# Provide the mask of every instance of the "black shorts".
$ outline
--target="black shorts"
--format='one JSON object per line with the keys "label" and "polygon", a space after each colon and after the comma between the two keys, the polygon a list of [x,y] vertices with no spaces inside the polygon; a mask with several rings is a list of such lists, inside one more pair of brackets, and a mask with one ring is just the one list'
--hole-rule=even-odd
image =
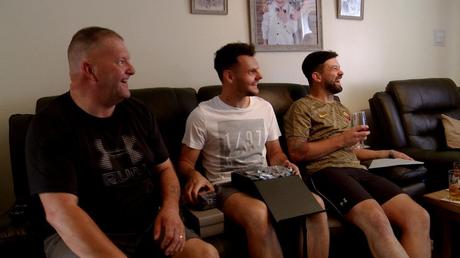
{"label": "black shorts", "polygon": [[345,214],[358,203],[367,199],[375,199],[380,205],[397,195],[403,193],[402,189],[386,178],[370,173],[366,169],[348,168],[339,168],[331,167],[316,172],[311,175],[311,189],[313,189],[338,211],[341,216]]}

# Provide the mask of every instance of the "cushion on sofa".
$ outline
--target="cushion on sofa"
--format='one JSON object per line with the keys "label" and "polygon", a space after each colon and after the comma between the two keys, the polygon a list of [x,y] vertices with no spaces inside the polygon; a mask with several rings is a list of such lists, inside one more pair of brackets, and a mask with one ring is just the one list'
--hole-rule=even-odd
{"label": "cushion on sofa", "polygon": [[441,117],[445,135],[447,147],[455,149],[460,149],[460,120],[455,119],[446,115],[442,114]]}

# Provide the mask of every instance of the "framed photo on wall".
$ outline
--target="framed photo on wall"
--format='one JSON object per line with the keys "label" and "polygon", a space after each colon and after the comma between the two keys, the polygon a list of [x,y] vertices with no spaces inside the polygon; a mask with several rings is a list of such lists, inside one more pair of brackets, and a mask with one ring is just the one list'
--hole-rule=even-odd
{"label": "framed photo on wall", "polygon": [[363,20],[364,2],[364,0],[337,0],[337,17],[340,19],[348,19]]}
{"label": "framed photo on wall", "polygon": [[323,45],[322,38],[321,7],[321,0],[249,0],[251,41],[255,46],[257,51],[298,51],[321,50]]}
{"label": "framed photo on wall", "polygon": [[210,14],[227,15],[228,11],[228,0],[191,0],[191,13],[194,14]]}

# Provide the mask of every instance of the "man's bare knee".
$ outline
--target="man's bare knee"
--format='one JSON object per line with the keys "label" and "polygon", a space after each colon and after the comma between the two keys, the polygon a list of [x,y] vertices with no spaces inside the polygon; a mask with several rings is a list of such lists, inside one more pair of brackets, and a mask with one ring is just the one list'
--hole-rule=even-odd
{"label": "man's bare knee", "polygon": [[313,195],[315,199],[322,208],[325,209],[325,204],[322,198],[319,196],[313,193]]}
{"label": "man's bare knee", "polygon": [[251,227],[262,229],[270,225],[270,221],[268,209],[266,205],[262,203],[260,204],[262,205],[256,205],[248,209],[249,213],[249,215],[247,218],[247,222],[249,225],[247,226],[253,226]]}
{"label": "man's bare knee", "polygon": [[263,202],[257,199],[250,197],[242,195],[238,195],[234,194],[226,202],[224,206],[224,213],[234,220],[246,229],[254,228],[256,229],[263,230],[270,224],[268,208]]}
{"label": "man's bare knee", "polygon": [[418,206],[413,209],[411,209],[410,214],[405,217],[409,217],[405,221],[404,225],[401,225],[402,228],[411,231],[418,231],[416,232],[424,231],[429,232],[430,224],[430,216],[428,212],[423,208],[417,205]]}
{"label": "man's bare knee", "polygon": [[392,199],[388,202],[383,205],[385,212],[388,216],[391,222],[397,224],[404,231],[412,232],[416,232],[420,233],[429,231],[430,223],[430,217],[427,211],[408,196],[406,195],[400,195]]}
{"label": "man's bare knee", "polygon": [[183,251],[176,255],[172,257],[177,258],[186,258],[190,257],[211,258],[218,258],[219,254],[216,248],[212,245],[202,240],[197,238],[194,238],[187,241]]}
{"label": "man's bare knee", "polygon": [[370,199],[359,203],[353,207],[350,211],[346,216],[346,218],[366,232],[373,232],[379,235],[383,236],[393,234],[392,228],[390,223],[385,213],[378,203],[374,200]]}

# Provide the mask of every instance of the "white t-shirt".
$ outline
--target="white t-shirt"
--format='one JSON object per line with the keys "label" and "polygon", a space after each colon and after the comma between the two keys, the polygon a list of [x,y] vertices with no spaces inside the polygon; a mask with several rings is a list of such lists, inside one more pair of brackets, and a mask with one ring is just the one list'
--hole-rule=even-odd
{"label": "white t-shirt", "polygon": [[246,108],[238,108],[227,105],[217,96],[210,100],[200,103],[199,106],[192,111],[187,120],[185,132],[182,143],[191,148],[201,150],[203,158],[203,165],[207,177],[211,183],[217,184],[231,181],[231,172],[241,169],[256,165],[267,165],[265,142],[270,141],[277,140],[281,134],[277,122],[273,109],[271,104],[259,97],[250,97],[250,105]]}

